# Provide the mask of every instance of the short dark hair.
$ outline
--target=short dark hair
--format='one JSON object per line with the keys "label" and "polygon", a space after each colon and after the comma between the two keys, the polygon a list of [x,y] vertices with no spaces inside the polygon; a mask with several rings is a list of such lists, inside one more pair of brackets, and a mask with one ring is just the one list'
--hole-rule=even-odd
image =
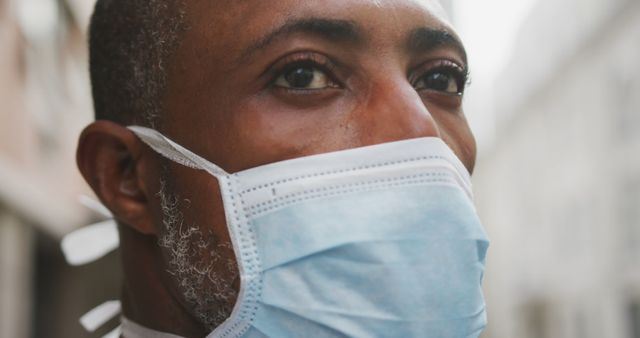
{"label": "short dark hair", "polygon": [[167,64],[179,44],[181,33],[185,27],[182,0],[97,0],[89,31],[89,64],[96,120],[109,120],[123,125],[136,124],[159,128],[164,109],[162,101],[166,89],[167,75]]}

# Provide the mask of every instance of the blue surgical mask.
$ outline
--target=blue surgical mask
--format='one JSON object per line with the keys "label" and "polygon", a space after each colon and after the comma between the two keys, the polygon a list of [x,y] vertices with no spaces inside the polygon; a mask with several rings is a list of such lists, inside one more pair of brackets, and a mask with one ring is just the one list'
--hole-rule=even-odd
{"label": "blue surgical mask", "polygon": [[206,171],[219,181],[227,222],[241,277],[240,292],[232,315],[208,337],[423,337],[478,337],[486,325],[485,305],[481,289],[488,239],[473,207],[469,174],[460,161],[440,138],[420,138],[283,161],[231,174],[168,139],[154,130],[141,127],[129,127],[140,139],[164,157],[189,167]]}

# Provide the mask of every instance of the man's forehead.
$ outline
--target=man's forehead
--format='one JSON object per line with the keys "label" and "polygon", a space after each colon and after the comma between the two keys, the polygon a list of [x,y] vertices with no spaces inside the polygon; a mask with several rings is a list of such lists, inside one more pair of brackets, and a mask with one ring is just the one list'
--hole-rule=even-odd
{"label": "man's forehead", "polygon": [[[422,6],[430,11],[434,14],[439,16],[446,17],[446,12],[444,10],[440,0],[343,0],[344,3],[348,2],[352,3],[369,4],[380,7],[392,7],[406,5],[417,5]],[[219,0],[215,1],[207,0],[186,0],[187,3],[199,3],[210,4],[215,6],[222,10],[228,9],[232,7],[237,7],[244,8],[257,5],[266,2],[262,0]],[[291,3],[297,2],[297,5],[313,4],[314,3],[307,0],[300,0],[296,1],[284,1]],[[284,2],[281,0],[273,0],[268,2],[272,4],[279,2]],[[324,0],[322,3],[318,2],[318,4],[327,4]]]}
{"label": "man's forehead", "polygon": [[[449,24],[448,15],[441,4],[439,0],[329,0],[319,1],[297,0],[273,0],[269,1],[257,0],[220,0],[216,1],[206,0],[186,0],[187,10],[193,14],[204,14],[208,15],[215,14],[216,19],[247,18],[247,14],[254,12],[280,12],[280,9],[285,9],[284,14],[294,15],[296,13],[310,12],[311,9],[323,9],[329,12],[342,9],[348,12],[348,8],[354,6],[372,6],[391,11],[400,8],[412,8],[423,11],[443,22]],[[201,11],[207,8],[213,11]]]}
{"label": "man's forehead", "polygon": [[417,0],[418,3],[420,3],[435,16],[439,18],[441,21],[445,22],[450,25],[450,20],[449,15],[444,8],[439,0]]}
{"label": "man's forehead", "polygon": [[256,0],[222,0],[218,1],[202,0],[188,0],[187,13],[193,27],[207,38],[214,38],[219,42],[224,43],[225,38],[233,37],[234,44],[243,37],[260,35],[273,27],[280,25],[289,20],[294,20],[306,17],[322,17],[328,19],[337,19],[352,20],[359,24],[378,25],[384,24],[383,20],[378,20],[360,14],[374,10],[378,13],[387,16],[395,17],[397,22],[405,22],[407,11],[423,17],[425,26],[435,26],[447,30],[456,35],[455,31],[449,22],[446,12],[438,0],[327,0],[321,1],[295,0],[274,0],[270,1]]}

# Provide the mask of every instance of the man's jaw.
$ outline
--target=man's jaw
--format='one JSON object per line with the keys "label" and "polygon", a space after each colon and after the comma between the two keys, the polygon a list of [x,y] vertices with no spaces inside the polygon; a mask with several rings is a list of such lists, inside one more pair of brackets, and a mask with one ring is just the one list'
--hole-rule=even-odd
{"label": "man's jaw", "polygon": [[167,178],[162,178],[160,184],[161,188],[158,194],[160,198],[163,217],[163,232],[159,237],[159,245],[162,249],[168,272],[172,277],[176,287],[180,294],[178,295],[198,321],[211,330],[218,326],[230,316],[238,293],[233,286],[233,282],[238,279],[237,265],[233,258],[224,258],[219,252],[229,252],[231,243],[223,243],[210,232],[206,234],[197,224],[185,225],[183,213],[180,209],[180,199],[167,184]]}

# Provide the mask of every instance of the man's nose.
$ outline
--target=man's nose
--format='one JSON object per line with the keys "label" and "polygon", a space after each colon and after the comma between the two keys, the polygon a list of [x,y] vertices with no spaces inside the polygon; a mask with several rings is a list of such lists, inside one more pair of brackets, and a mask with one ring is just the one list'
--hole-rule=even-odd
{"label": "man's nose", "polygon": [[360,133],[362,137],[361,141],[367,144],[376,144],[420,137],[440,137],[440,132],[437,123],[425,105],[421,97],[405,77],[397,76],[395,78],[387,77],[373,83],[367,100],[357,118],[357,123],[361,128]]}

